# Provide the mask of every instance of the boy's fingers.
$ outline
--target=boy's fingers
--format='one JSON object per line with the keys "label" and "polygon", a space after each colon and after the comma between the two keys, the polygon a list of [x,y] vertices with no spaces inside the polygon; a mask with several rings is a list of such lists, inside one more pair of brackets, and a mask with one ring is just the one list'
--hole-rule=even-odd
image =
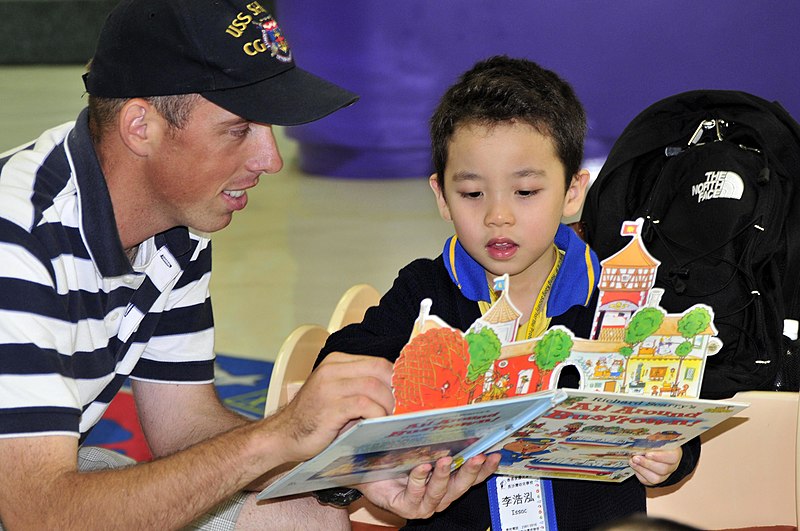
{"label": "boy's fingers", "polygon": [[668,464],[677,464],[680,462],[682,455],[682,448],[678,448],[674,450],[663,451],[647,452],[644,455],[648,460]]}
{"label": "boy's fingers", "polygon": [[645,456],[639,455],[631,458],[629,462],[631,466],[636,474],[638,479],[645,485],[650,486],[658,484],[665,481],[674,470],[675,466],[647,459]]}
{"label": "boy's fingers", "polygon": [[470,458],[452,475],[452,481],[451,492],[446,501],[451,502],[476,483],[480,481],[480,477],[484,471],[484,466],[487,460],[486,456],[481,455]]}
{"label": "boy's fingers", "polygon": [[426,491],[428,477],[432,468],[430,464],[424,464],[416,467],[409,473],[409,477],[406,489],[406,495],[411,503],[418,504],[422,502]]}

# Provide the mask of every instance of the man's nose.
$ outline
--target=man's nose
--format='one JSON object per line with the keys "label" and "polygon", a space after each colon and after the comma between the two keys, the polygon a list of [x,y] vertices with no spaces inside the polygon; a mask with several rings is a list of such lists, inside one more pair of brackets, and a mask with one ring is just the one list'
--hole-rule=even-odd
{"label": "man's nose", "polygon": [[271,126],[258,124],[253,124],[253,135],[255,139],[255,149],[256,153],[248,163],[248,169],[252,171],[256,171],[260,173],[274,174],[281,170],[283,166],[283,161],[278,148]]}

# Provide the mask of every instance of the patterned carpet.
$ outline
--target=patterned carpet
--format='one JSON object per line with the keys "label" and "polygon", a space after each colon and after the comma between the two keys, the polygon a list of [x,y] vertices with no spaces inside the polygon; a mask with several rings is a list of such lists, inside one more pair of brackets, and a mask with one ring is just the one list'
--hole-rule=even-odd
{"label": "patterned carpet", "polygon": [[[215,373],[217,390],[224,403],[232,409],[246,416],[259,419],[263,414],[267,389],[273,363],[223,355],[217,355]],[[124,454],[138,461],[148,461],[151,456],[139,424],[130,387],[126,385],[111,403],[105,415],[92,431],[84,444],[104,447]]]}

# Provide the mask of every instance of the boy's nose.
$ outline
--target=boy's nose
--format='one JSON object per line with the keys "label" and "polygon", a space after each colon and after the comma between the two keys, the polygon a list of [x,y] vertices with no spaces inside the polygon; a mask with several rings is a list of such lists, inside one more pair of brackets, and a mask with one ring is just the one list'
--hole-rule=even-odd
{"label": "boy's nose", "polygon": [[494,201],[490,201],[488,211],[487,209],[485,220],[486,224],[492,226],[513,224],[514,217],[512,212],[504,200],[494,200]]}
{"label": "boy's nose", "polygon": [[255,153],[248,163],[248,169],[262,173],[272,174],[276,173],[282,169],[283,163],[271,126],[257,124],[252,124],[255,141]]}

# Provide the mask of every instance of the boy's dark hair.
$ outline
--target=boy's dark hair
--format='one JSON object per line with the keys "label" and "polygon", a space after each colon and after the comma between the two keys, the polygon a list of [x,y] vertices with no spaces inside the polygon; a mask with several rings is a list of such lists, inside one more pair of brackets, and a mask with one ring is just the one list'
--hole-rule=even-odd
{"label": "boy's dark hair", "polygon": [[583,156],[583,148],[586,129],[586,118],[584,109],[570,85],[556,74],[529,60],[495,56],[478,63],[462,75],[457,82],[446,91],[430,121],[433,163],[440,187],[444,188],[444,171],[448,155],[449,143],[457,127],[466,124],[494,125],[505,122],[516,121],[529,124],[542,134],[551,138],[557,154],[565,168],[567,188],[573,175],[579,171]]}

